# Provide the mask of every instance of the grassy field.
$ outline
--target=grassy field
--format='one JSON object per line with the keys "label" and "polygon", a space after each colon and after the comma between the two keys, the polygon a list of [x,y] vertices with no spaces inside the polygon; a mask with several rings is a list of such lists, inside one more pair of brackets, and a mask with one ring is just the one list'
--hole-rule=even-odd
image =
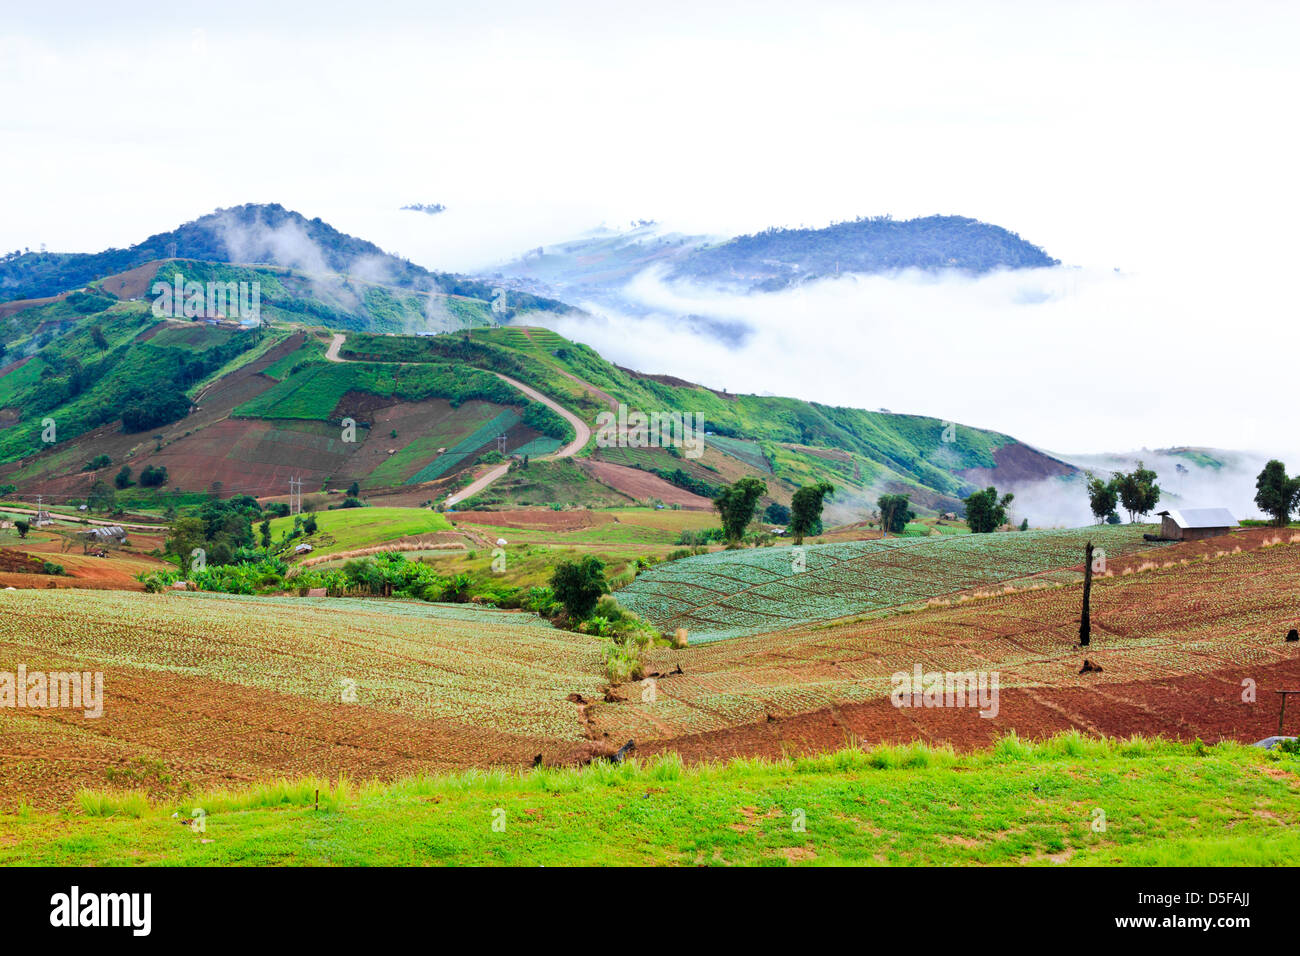
{"label": "grassy field", "polygon": [[[963,755],[919,745],[846,751],[791,761],[749,760],[684,768],[675,758],[564,770],[474,773],[366,785],[308,780],[152,803],[132,794],[82,793],[77,810],[56,814],[24,810],[0,818],[0,865],[494,865],[657,864],[680,865],[1287,865],[1300,856],[1300,758],[1229,743],[1210,747],[1142,739],[1097,741],[1072,733],[1034,744],[1007,737],[988,751]],[[203,832],[177,823],[203,811]]]}
{"label": "grassy field", "polygon": [[344,395],[353,391],[411,401],[434,397],[463,401],[478,399],[503,403],[521,403],[518,393],[491,373],[468,367],[438,364],[409,367],[361,363],[321,363],[307,366],[236,409],[236,414],[245,417],[298,418],[328,420]]}
{"label": "grassy field", "polygon": [[[316,534],[305,539],[315,549],[313,557],[368,547],[407,537],[452,530],[449,522],[440,514],[429,509],[386,507],[366,507],[314,512],[318,529]],[[294,528],[294,516],[271,519],[272,538],[277,539]]]}
{"label": "grassy field", "polygon": [[577,466],[571,458],[548,461],[534,461],[526,468],[517,468],[468,500],[458,503],[457,507],[466,510],[482,507],[540,507],[555,504],[596,508],[628,503],[627,497],[593,478]]}

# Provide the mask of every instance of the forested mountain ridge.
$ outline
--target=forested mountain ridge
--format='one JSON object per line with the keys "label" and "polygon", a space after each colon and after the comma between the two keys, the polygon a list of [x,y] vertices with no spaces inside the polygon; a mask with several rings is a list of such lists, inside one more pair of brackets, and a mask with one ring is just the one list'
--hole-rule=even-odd
{"label": "forested mountain ridge", "polygon": [[856,219],[817,229],[773,228],[696,250],[678,260],[671,275],[691,279],[741,283],[768,291],[803,281],[846,273],[886,273],[909,269],[932,271],[951,269],[979,274],[995,270],[1059,266],[1059,261],[1007,229],[963,216],[934,216],[900,221],[888,216]]}

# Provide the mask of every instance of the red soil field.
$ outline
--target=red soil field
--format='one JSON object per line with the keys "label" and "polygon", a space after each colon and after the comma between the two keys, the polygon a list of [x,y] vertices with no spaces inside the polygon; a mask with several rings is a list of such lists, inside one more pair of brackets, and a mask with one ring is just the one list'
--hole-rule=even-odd
{"label": "red soil field", "polygon": [[575,531],[615,522],[614,516],[605,512],[595,512],[585,509],[576,509],[556,512],[549,509],[523,509],[496,511],[457,511],[447,515],[454,525],[463,523],[501,527],[512,527],[533,530],[560,531]]}
{"label": "red soil field", "polygon": [[[122,667],[103,669],[104,685],[113,702],[99,718],[89,719],[76,710],[26,710],[16,719],[6,718],[0,765],[0,810],[12,810],[20,801],[43,807],[67,806],[81,787],[104,788],[109,767],[128,775],[141,773],[141,764],[163,765],[174,778],[201,789],[251,782],[258,779],[346,773],[352,779],[389,778],[425,771],[452,770],[477,765],[526,765],[541,751],[548,760],[561,760],[575,745],[523,738],[451,721],[420,719],[357,705],[337,705],[185,675]],[[169,790],[145,771],[139,780],[129,776],[125,785],[164,795]],[[60,669],[57,661],[28,660],[29,668]]]}
{"label": "red soil field", "polygon": [[[968,750],[987,747],[1010,732],[1031,740],[1071,729],[1113,736],[1144,735],[1186,740],[1254,742],[1277,733],[1279,689],[1300,689],[1300,657],[1269,665],[1229,668],[1205,674],[1108,684],[1099,679],[1091,686],[1076,688],[1002,688],[997,717],[981,718],[976,710],[956,708],[897,708],[886,698],[863,704],[848,704],[709,732],[638,745],[639,750],[651,753],[675,751],[690,762],[745,756],[777,757],[833,750],[852,744],[905,743],[916,740]],[[1287,715],[1285,732],[1300,735],[1300,707]],[[1244,677],[1257,681],[1255,703],[1242,702]],[[1087,652],[1077,654],[1080,664]]]}
{"label": "red soil field", "polygon": [[693,494],[675,486],[653,474],[634,468],[589,459],[577,461],[578,466],[599,481],[636,500],[643,502],[655,497],[665,504],[676,504],[688,510],[712,510],[714,504],[707,498]]}

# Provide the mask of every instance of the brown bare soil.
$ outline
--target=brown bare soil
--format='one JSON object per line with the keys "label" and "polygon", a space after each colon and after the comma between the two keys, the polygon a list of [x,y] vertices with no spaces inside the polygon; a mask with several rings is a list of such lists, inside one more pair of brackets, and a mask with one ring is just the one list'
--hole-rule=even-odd
{"label": "brown bare soil", "polygon": [[0,303],[0,319],[8,317],[30,308],[34,308],[50,304],[66,298],[69,293],[65,292],[55,296],[49,297],[20,300],[16,300]]}
{"label": "brown bare soil", "polygon": [[30,556],[24,552],[0,547],[0,571],[13,573],[40,574],[44,571],[43,562]]}
{"label": "brown bare soil", "polygon": [[[763,720],[721,730],[638,745],[646,753],[674,751],[690,762],[757,756],[772,757],[829,751],[853,744],[904,743],[919,740],[966,750],[987,747],[1010,732],[1031,740],[1072,729],[1118,737],[1141,735],[1214,743],[1221,740],[1256,741],[1277,733],[1278,705],[1275,690],[1300,688],[1300,658],[1262,666],[1229,668],[1205,674],[1071,688],[1010,688],[1000,691],[998,716],[983,719],[975,711],[952,708],[896,708],[887,698]],[[1245,675],[1257,682],[1255,703],[1242,702],[1242,680]],[[1300,733],[1300,716],[1287,720],[1287,733]]]}
{"label": "brown bare soil", "polygon": [[645,502],[654,497],[666,504],[676,504],[690,510],[711,510],[714,504],[709,499],[693,494],[675,486],[653,474],[634,468],[588,459],[578,461],[578,466],[602,483],[638,501]]}
{"label": "brown bare soil", "polygon": [[[120,667],[103,669],[105,692],[114,702],[99,718],[87,719],[82,712],[67,709],[29,710],[7,718],[0,750],[0,808],[11,809],[23,800],[40,807],[66,806],[80,788],[137,787],[162,796],[185,784],[200,790],[270,778],[345,774],[355,779],[384,778],[477,765],[524,765],[540,752],[550,761],[563,760],[573,743],[538,741],[444,720],[420,719],[352,704],[328,703],[186,675]],[[175,781],[165,786],[149,768],[162,767]],[[29,668],[59,669],[59,662],[28,661]]]}
{"label": "brown bare soil", "polygon": [[1174,562],[1214,557],[1222,553],[1230,553],[1237,549],[1244,551],[1254,551],[1271,541],[1300,542],[1300,529],[1271,528],[1246,528],[1224,535],[1192,542],[1181,542],[1167,546],[1155,555],[1147,556],[1139,554],[1108,560],[1106,569],[1115,574],[1122,574],[1154,563],[1162,566]]}
{"label": "brown bare soil", "polygon": [[1013,442],[995,450],[993,454],[995,465],[993,469],[983,468],[966,469],[955,473],[961,477],[976,484],[994,484],[1012,486],[1016,484],[1032,482],[1047,478],[1073,474],[1077,469],[1022,443]]}
{"label": "brown bare soil", "polygon": [[610,523],[616,520],[614,516],[606,512],[594,512],[587,509],[576,509],[561,511],[546,509],[522,509],[497,511],[458,511],[449,516],[454,526],[462,523],[549,531],[575,531]]}
{"label": "brown bare soil", "polygon": [[145,297],[149,292],[159,268],[169,260],[161,259],[148,262],[121,273],[110,276],[100,281],[101,288],[123,300]]}

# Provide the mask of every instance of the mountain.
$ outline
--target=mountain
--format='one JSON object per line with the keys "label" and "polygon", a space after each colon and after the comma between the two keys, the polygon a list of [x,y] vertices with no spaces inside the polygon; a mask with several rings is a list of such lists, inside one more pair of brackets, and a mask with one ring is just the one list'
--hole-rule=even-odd
{"label": "mountain", "polygon": [[842,273],[886,273],[909,269],[932,271],[951,269],[979,274],[999,269],[1041,268],[1060,264],[1038,247],[1001,227],[958,216],[933,216],[897,222],[890,217],[863,218],[818,229],[771,229],[695,250],[674,264],[673,277],[741,285],[756,290],[771,290]]}
{"label": "mountain", "polygon": [[[318,218],[309,219],[278,204],[249,204],[218,210],[168,232],[156,234],[126,249],[111,249],[96,253],[12,253],[0,259],[0,301],[48,298],[82,288],[90,282],[156,262],[172,259],[231,264],[275,266],[320,279],[345,275],[360,281],[400,290],[471,298],[491,302],[496,288],[490,283],[458,274],[434,272],[385,252],[373,243],[343,233]],[[565,303],[514,293],[510,307],[518,311],[546,310],[567,311]]]}
{"label": "mountain", "polygon": [[[478,505],[604,505],[651,500],[706,510],[718,488],[748,474],[767,482],[765,502],[787,504],[799,485],[825,479],[837,487],[827,518],[858,521],[884,492],[906,492],[922,512],[960,510],[963,496],[989,482],[1007,486],[1078,475],[1073,466],[997,432],[922,417],[829,406],[797,399],[719,392],[679,379],[618,367],[593,350],[528,321],[570,309],[565,303],[461,276],[433,273],[284,207],[247,205],[215,213],[126,249],[90,255],[20,254],[2,264],[10,290],[43,297],[0,302],[0,335],[8,362],[0,371],[0,482],[56,500],[85,498],[124,468],[123,499],[176,500],[205,493],[281,495],[296,475],[308,490],[359,485],[370,499],[413,505],[457,495]],[[262,321],[245,328],[223,316],[158,317],[150,306],[154,281],[259,284]],[[704,433],[695,451],[630,442],[573,442],[603,414],[620,410],[693,416]],[[635,273],[649,261],[688,262],[701,251],[686,237],[665,237],[642,223],[639,238],[610,237],[602,275]],[[531,459],[528,471],[485,485],[475,466],[503,453]],[[153,480],[166,468],[166,480],[145,490],[135,481],[147,468]]]}
{"label": "mountain", "polygon": [[640,271],[660,267],[668,277],[757,291],[774,291],[802,282],[847,273],[879,274],[911,269],[927,271],[958,270],[980,275],[994,270],[1046,267],[1060,264],[1038,247],[1001,227],[958,216],[936,216],[900,221],[884,216],[834,224],[820,229],[769,229],[759,233],[722,240],[713,237],[664,232],[653,222],[641,222],[624,231],[601,229],[576,239],[536,248],[499,268],[498,275],[535,292],[573,297],[584,296],[635,310],[635,304],[618,297],[618,290]]}
{"label": "mountain", "polygon": [[[769,484],[764,501],[788,504],[795,488],[812,480],[829,480],[838,488],[827,520],[856,520],[871,511],[880,492],[905,492],[924,513],[951,510],[986,476],[1016,478],[1073,474],[1073,468],[999,433],[918,417],[827,406],[795,399],[721,393],[681,380],[619,368],[588,348],[539,327],[486,325],[455,334],[415,336],[349,331],[341,334],[286,310],[267,309],[258,327],[242,328],[230,322],[156,318],[145,300],[118,300],[92,283],[92,291],[19,311],[6,321],[28,330],[26,353],[0,370],[0,483],[56,501],[85,500],[127,467],[119,500],[185,503],[208,494],[284,495],[290,477],[301,477],[307,492],[358,484],[372,502],[415,505],[462,492],[472,505],[607,505],[651,500],[706,510],[718,487],[750,474]],[[621,405],[630,410],[697,415],[705,432],[698,456],[681,448],[588,442],[574,454],[564,446],[600,415]],[[530,467],[483,491],[466,490],[481,464],[502,453],[533,458]],[[159,488],[141,488],[135,481],[164,468],[168,477]]]}

